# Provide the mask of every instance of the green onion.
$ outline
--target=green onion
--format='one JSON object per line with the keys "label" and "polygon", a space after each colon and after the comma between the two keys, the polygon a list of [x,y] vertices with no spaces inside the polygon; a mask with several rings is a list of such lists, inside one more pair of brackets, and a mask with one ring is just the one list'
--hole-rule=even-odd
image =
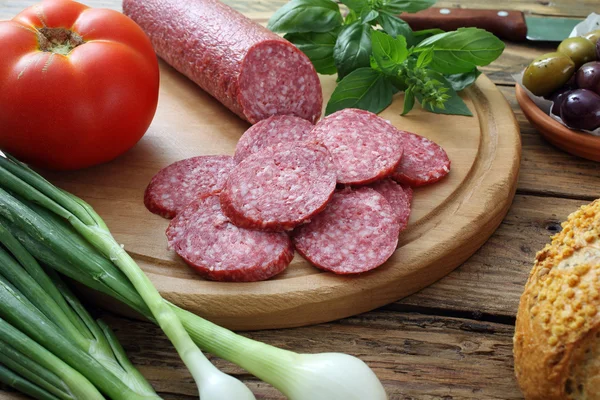
{"label": "green onion", "polygon": [[[165,303],[157,290],[135,262],[116,241],[100,217],[85,202],[54,187],[34,172],[24,168],[17,161],[12,163],[1,157],[2,161],[12,172],[28,179],[28,183],[16,181],[14,175],[3,169],[0,176],[8,189],[18,193],[27,200],[34,202],[66,220],[79,234],[85,240],[101,252],[103,256],[119,268],[131,283],[150,311],[155,320],[171,341],[196,382],[201,396],[205,400],[226,398],[245,399],[255,399],[250,390],[238,380],[223,373],[211,364],[192,340],[171,308]],[[13,212],[7,214],[9,220],[21,219],[36,236],[42,237],[53,229],[44,232],[40,229],[43,225],[35,215],[29,215],[30,219],[22,219]],[[9,194],[1,189],[0,194],[9,204],[16,205],[17,200],[8,198]],[[35,188],[46,188],[43,193]],[[65,237],[65,243],[69,242],[70,237]],[[98,383],[106,383],[105,379]],[[63,253],[70,251],[66,248]]]}
{"label": "green onion", "polygon": [[[110,329],[102,321],[94,321],[77,299],[63,283],[55,272],[50,271],[48,276],[38,263],[0,221],[0,264],[0,316],[29,337],[82,373],[98,388],[115,399],[154,399],[158,398],[153,389],[138,371],[132,366]],[[16,370],[20,367],[5,362],[6,366],[24,376],[30,371],[37,376],[44,376],[43,371],[37,371],[35,366],[25,366],[25,370]],[[49,387],[42,385],[47,391],[53,391]]]}
{"label": "green onion", "polygon": [[39,386],[31,382],[16,374],[7,368],[0,364],[0,382],[12,387],[21,392],[40,400],[60,400],[60,398],[53,395]]}
{"label": "green onion", "polygon": [[[139,280],[140,286],[132,285],[120,270],[139,268],[121,247],[117,245],[102,220],[86,202],[57,188],[23,164],[13,159],[8,160],[0,157],[0,186],[6,190],[0,189],[0,220],[34,257],[50,267],[92,288],[112,296],[123,302],[153,321],[159,320],[141,298],[138,290],[146,290],[152,283],[136,275],[143,273],[138,269],[133,277]],[[151,303],[155,309],[169,309],[174,313],[193,341],[205,350],[237,364],[278,389],[292,400],[322,400],[385,399],[386,395],[381,383],[367,365],[357,358],[341,353],[300,354],[280,349],[240,336],[160,299],[161,304]],[[218,384],[214,389],[220,394],[220,398],[243,398],[224,396]],[[152,302],[159,300],[152,294]]]}
{"label": "green onion", "polygon": [[[5,367],[9,364],[20,365],[22,370],[36,366],[31,372],[35,373],[27,377],[31,384],[44,389],[60,399],[95,400],[105,399],[98,391],[93,384],[77,371],[13,326],[4,320],[0,319],[0,352]],[[34,375],[43,371],[42,375]]]}

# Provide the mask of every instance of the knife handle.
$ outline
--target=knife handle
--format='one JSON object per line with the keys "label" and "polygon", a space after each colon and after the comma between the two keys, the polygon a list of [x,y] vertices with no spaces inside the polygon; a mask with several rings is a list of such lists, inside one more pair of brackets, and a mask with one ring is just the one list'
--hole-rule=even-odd
{"label": "knife handle", "polygon": [[490,10],[447,8],[431,8],[412,14],[404,13],[399,17],[409,24],[413,30],[439,28],[445,31],[450,31],[455,30],[461,27],[475,27],[484,29],[492,33],[501,38],[516,41],[526,41],[527,27],[523,13],[519,11],[503,10]]}

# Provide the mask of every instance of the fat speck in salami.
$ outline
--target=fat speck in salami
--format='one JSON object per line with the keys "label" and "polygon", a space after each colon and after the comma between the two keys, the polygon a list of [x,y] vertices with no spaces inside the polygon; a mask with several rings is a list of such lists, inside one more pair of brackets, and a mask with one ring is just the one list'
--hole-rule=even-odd
{"label": "fat speck in salami", "polygon": [[123,0],[123,11],[143,28],[150,39],[157,54],[173,67],[185,75],[239,116],[252,124],[273,115],[294,115],[315,122],[321,114],[322,94],[319,78],[308,57],[293,45],[262,26],[217,0]]}
{"label": "fat speck in salami", "polygon": [[200,198],[188,205],[177,217],[172,220],[166,232],[169,246],[202,276],[212,280],[246,282],[268,279],[284,270],[289,264],[293,257],[294,250],[288,235],[281,232],[264,232],[240,228],[232,224],[222,212],[218,196],[213,195]]}
{"label": "fat speck in salami", "polygon": [[294,116],[286,115],[280,116],[273,116],[263,120],[250,127],[242,136],[237,144],[234,156],[234,160],[237,164],[250,155],[264,148],[272,146],[280,143],[298,141],[308,141],[313,139],[312,129],[315,128],[313,124],[307,120]]}
{"label": "fat speck in salami", "polygon": [[287,230],[305,222],[324,209],[333,194],[336,184],[336,175],[330,153],[323,145],[309,142],[291,142],[269,147],[247,157],[233,169],[220,195],[223,211],[232,222],[238,226],[252,229],[275,230]]}
{"label": "fat speck in salami", "polygon": [[401,183],[412,186],[421,186],[436,182],[446,176],[450,170],[450,161],[444,149],[432,141],[423,137],[409,132],[401,131],[404,145],[404,154],[400,162],[391,176],[395,180]]}
{"label": "fat speck in salami", "polygon": [[344,109],[326,117],[317,124],[314,133],[325,145],[331,153],[337,170],[338,182],[342,184],[366,184],[383,178],[391,174],[400,161],[403,153],[402,137],[394,126],[371,112],[357,109]]}
{"label": "fat speck in salami", "polygon": [[323,212],[312,219],[310,223],[298,227],[293,234],[293,241],[297,251],[310,262],[318,268],[340,274],[351,274],[364,272],[372,269],[382,264],[393,254],[398,242],[399,226],[396,216],[387,200],[375,190],[366,187],[355,190],[346,189],[335,193],[331,201]]}
{"label": "fat speck in salami", "polygon": [[232,156],[199,156],[176,162],[160,170],[151,180],[144,194],[144,204],[149,211],[166,218],[173,218],[195,198],[220,191],[225,183],[234,164]]}
{"label": "fat speck in salami", "polygon": [[396,216],[396,219],[400,226],[400,232],[406,228],[411,212],[412,190],[410,187],[404,188],[401,185],[390,179],[386,179],[373,183],[371,187],[383,196],[389,203]]}

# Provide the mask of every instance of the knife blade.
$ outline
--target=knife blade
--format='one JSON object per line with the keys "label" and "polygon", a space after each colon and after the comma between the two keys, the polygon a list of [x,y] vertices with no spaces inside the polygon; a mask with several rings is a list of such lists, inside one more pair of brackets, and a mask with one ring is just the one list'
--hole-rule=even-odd
{"label": "knife blade", "polygon": [[399,17],[407,22],[413,30],[439,28],[446,31],[455,30],[461,27],[475,27],[488,30],[500,38],[515,41],[523,41],[527,40],[538,41],[561,41],[568,37],[574,26],[579,23],[581,19],[557,17],[544,17],[524,15],[522,11],[508,10],[492,10],[445,8],[432,8],[412,14],[404,13]]}

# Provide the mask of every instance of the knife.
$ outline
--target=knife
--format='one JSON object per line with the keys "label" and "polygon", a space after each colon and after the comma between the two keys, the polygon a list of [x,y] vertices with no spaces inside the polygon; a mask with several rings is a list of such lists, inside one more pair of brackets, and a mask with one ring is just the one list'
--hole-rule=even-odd
{"label": "knife", "polygon": [[538,41],[561,41],[568,37],[575,25],[579,23],[581,19],[554,17],[543,17],[524,15],[522,11],[506,10],[491,10],[448,8],[432,8],[412,14],[404,13],[399,17],[409,24],[413,30],[439,28],[445,31],[455,30],[461,27],[475,27],[488,30],[500,38],[515,41],[523,41],[527,40]]}

